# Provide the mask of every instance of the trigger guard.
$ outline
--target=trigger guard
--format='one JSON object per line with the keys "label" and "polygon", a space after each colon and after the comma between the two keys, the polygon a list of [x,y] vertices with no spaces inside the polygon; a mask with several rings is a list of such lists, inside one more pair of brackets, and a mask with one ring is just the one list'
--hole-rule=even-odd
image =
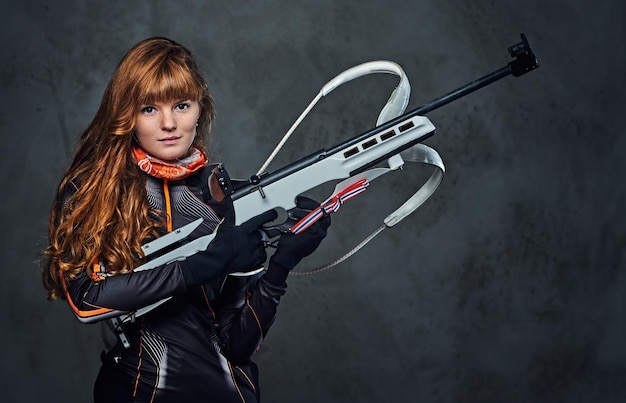
{"label": "trigger guard", "polygon": [[271,239],[284,235],[291,234],[291,228],[296,224],[304,217],[309,214],[313,210],[304,209],[299,207],[295,207],[287,211],[287,215],[285,221],[281,223],[269,226],[263,226],[261,230],[263,234],[262,237],[266,236]]}

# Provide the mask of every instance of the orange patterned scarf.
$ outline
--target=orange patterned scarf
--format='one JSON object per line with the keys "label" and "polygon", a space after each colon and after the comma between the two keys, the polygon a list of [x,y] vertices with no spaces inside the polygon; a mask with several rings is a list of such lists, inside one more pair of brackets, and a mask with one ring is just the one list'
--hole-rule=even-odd
{"label": "orange patterned scarf", "polygon": [[197,148],[192,148],[192,152],[189,156],[179,160],[174,164],[159,159],[147,154],[142,148],[133,146],[132,154],[140,169],[150,175],[159,178],[169,180],[178,180],[186,178],[208,164],[208,158],[205,152]]}

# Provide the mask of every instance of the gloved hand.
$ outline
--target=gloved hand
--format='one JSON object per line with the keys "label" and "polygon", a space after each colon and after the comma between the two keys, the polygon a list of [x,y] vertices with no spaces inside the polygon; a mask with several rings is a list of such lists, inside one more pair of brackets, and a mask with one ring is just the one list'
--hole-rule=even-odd
{"label": "gloved hand", "polygon": [[[324,216],[305,231],[297,235],[292,234],[286,235],[279,240],[277,250],[271,258],[268,270],[265,277],[268,282],[278,285],[282,285],[285,281],[289,271],[293,269],[303,258],[315,251],[327,234],[327,230],[331,224],[330,216]],[[320,204],[306,197],[298,196],[296,199],[297,208],[292,211],[294,218],[298,219],[302,219],[311,211],[318,207]]]}
{"label": "gloved hand", "polygon": [[224,274],[240,271],[245,271],[262,265],[268,257],[261,239],[261,233],[259,229],[261,225],[277,218],[277,211],[271,210],[252,218],[239,226],[228,225],[223,223],[219,226],[215,237],[206,250],[197,253],[186,258],[187,268],[184,273],[187,285],[196,285],[205,283]]}

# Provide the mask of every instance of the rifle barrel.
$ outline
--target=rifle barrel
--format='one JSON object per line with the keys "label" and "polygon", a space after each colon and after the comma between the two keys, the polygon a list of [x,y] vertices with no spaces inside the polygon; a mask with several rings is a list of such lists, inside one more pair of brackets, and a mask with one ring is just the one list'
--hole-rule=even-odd
{"label": "rifle barrel", "polygon": [[505,66],[472,82],[461,87],[441,97],[435,99],[415,109],[408,114],[424,115],[454,101],[505,77],[513,73],[512,72],[509,66]]}

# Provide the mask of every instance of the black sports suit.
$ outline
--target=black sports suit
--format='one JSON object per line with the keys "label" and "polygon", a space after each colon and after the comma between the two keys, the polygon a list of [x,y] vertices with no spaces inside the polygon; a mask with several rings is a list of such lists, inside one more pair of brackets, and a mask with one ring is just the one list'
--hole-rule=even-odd
{"label": "black sports suit", "polygon": [[[103,322],[110,331],[110,317],[121,317],[164,298],[173,296],[168,302],[124,325],[123,330],[130,343],[130,348],[123,348],[117,337],[108,336],[109,344],[102,356],[102,366],[96,382],[94,393],[96,402],[257,402],[259,398],[257,368],[249,358],[259,347],[275,317],[277,305],[287,286],[271,284],[261,275],[250,277],[225,276],[200,286],[186,287],[187,262],[183,260],[167,264],[155,269],[107,276],[105,267],[91,277],[85,272],[66,286],[68,301],[74,312],[82,322]],[[222,218],[232,219],[232,204],[229,199],[218,202],[212,199],[206,183],[211,167],[206,167],[181,181],[169,181],[148,176],[146,189],[150,207],[170,214],[173,230],[201,217],[205,220],[190,236],[190,240],[211,233]],[[114,348],[110,340],[117,342]]]}

